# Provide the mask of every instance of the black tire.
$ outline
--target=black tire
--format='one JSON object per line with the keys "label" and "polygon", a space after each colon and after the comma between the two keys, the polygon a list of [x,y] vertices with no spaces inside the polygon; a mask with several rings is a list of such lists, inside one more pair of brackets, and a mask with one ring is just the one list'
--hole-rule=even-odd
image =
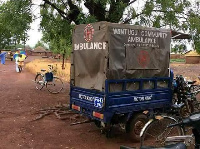
{"label": "black tire", "polygon": [[146,146],[163,147],[165,144],[165,139],[170,136],[178,136],[183,135],[183,131],[181,127],[179,126],[172,127],[168,128],[167,126],[170,124],[178,123],[177,122],[177,121],[171,117],[166,116],[166,117],[159,119],[153,119],[153,121],[146,123],[149,125],[145,126],[145,127],[143,131],[143,135],[141,137],[141,146]]}
{"label": "black tire", "polygon": [[63,83],[61,79],[57,77],[53,77],[53,80],[48,82],[47,82],[46,86],[48,91],[51,93],[56,94],[60,92],[63,88]]}
{"label": "black tire", "polygon": [[37,74],[35,78],[36,88],[37,90],[41,90],[45,85],[45,84],[44,80],[45,82],[43,75],[41,74]]}
{"label": "black tire", "polygon": [[130,137],[131,141],[138,142],[140,141],[140,133],[145,124],[146,124],[147,120],[147,116],[141,113],[139,114],[134,115],[131,119],[127,124],[126,129],[126,131],[129,135],[129,139]]}
{"label": "black tire", "polygon": [[22,69],[22,67],[20,66],[18,66],[19,73],[21,73]]}
{"label": "black tire", "polygon": [[95,120],[94,119],[94,124],[99,128],[101,128],[101,121]]}
{"label": "black tire", "polygon": [[193,107],[194,109],[193,113],[200,112],[200,102],[198,101],[194,101],[193,105],[194,103]]}

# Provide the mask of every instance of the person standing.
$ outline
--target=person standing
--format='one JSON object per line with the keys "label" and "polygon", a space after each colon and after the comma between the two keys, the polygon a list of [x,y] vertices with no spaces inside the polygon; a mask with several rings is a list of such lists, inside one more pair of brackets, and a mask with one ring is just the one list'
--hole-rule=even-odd
{"label": "person standing", "polygon": [[[16,57],[12,57],[15,59],[16,68],[16,72],[19,72],[18,62],[19,60],[19,56],[20,52],[18,51],[17,50],[14,56]],[[15,56],[16,55],[18,56]]]}
{"label": "person standing", "polygon": [[12,62],[13,60],[13,54],[10,50],[10,58]]}
{"label": "person standing", "polygon": [[6,54],[6,52],[4,52],[0,54],[1,64],[5,64]]}

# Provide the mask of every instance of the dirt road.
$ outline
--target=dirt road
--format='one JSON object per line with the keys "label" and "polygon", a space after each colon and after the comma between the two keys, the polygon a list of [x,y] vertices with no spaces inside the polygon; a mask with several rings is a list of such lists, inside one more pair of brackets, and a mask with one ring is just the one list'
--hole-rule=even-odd
{"label": "dirt road", "polygon": [[[15,148],[26,149],[32,148],[39,149],[85,149],[118,149],[122,145],[134,146],[138,146],[138,144],[134,144],[129,140],[127,135],[123,132],[117,131],[113,138],[107,139],[93,123],[78,125],[74,126],[70,126],[70,119],[64,120],[60,120],[55,117],[55,115],[49,115],[41,119],[36,121],[32,121],[37,115],[33,114],[40,109],[54,106],[59,103],[69,103],[69,84],[65,82],[65,87],[63,91],[59,94],[55,95],[51,94],[44,88],[43,90],[39,91],[35,89],[34,82],[32,82],[35,76],[34,74],[31,74],[25,70],[21,73],[15,73],[15,66],[14,62],[6,61],[6,65],[0,65],[0,149],[11,149]],[[192,78],[197,76],[200,69],[198,65],[189,66],[177,65],[171,65],[176,74],[183,74],[188,77],[192,76]],[[34,58],[28,57],[28,61]]]}
{"label": "dirt road", "polygon": [[[115,137],[108,139],[102,134],[101,134],[99,129],[92,123],[73,126],[70,126],[71,121],[69,119],[65,120],[60,120],[55,117],[55,115],[48,115],[42,119],[35,121],[31,121],[37,116],[35,112],[42,108],[51,107],[57,105],[58,102],[65,103],[69,103],[69,84],[65,82],[65,87],[63,91],[59,94],[55,95],[48,92],[45,87],[42,91],[36,90],[33,82],[35,75],[30,73],[25,70],[21,73],[15,72],[15,63],[7,60],[5,65],[0,65],[0,148],[5,149],[11,149],[16,148],[27,149],[31,148],[42,149],[87,149],[117,149],[122,144],[133,146],[135,145],[129,141],[125,133],[121,133],[115,134]],[[28,60],[31,60],[31,57],[28,57]]]}

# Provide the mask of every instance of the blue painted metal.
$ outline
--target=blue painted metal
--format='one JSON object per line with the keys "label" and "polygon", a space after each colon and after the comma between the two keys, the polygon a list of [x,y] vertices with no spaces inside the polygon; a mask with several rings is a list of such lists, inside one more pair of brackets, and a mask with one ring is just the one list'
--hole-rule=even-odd
{"label": "blue painted metal", "polygon": [[5,64],[6,54],[6,52],[4,52],[0,54],[0,56],[1,64]]}
{"label": "blue painted metal", "polygon": [[[135,113],[136,112],[140,112],[146,110],[150,110],[159,109],[163,108],[170,107],[172,103],[172,91],[171,87],[173,79],[173,73],[172,71],[170,77],[149,78],[137,79],[133,79],[111,80],[105,80],[105,91],[103,92],[76,87],[71,84],[70,93],[70,105],[74,104],[75,105],[80,106],[80,113],[84,114],[93,119],[96,119],[107,123],[111,122],[111,120],[114,114],[127,114],[127,117]],[[128,91],[127,88],[127,83],[131,82],[138,82],[140,86],[138,90]],[[122,85],[122,90],[118,92],[110,92],[109,85],[114,83]],[[104,101],[103,108],[99,108],[94,106],[94,100],[97,98],[102,98]],[[143,81],[153,81],[154,85],[153,89],[143,89]],[[159,80],[168,82],[168,86],[164,88],[159,88],[157,84]],[[93,116],[94,111],[99,113],[104,114],[104,119],[102,120]]]}

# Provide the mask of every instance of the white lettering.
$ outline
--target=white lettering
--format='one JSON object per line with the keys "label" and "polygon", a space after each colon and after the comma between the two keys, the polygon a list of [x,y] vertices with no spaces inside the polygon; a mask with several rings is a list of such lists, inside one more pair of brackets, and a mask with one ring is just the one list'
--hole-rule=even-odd
{"label": "white lettering", "polygon": [[98,49],[98,43],[96,41],[94,44],[94,49]]}
{"label": "white lettering", "polygon": [[93,49],[96,50],[94,49],[101,50],[103,49],[104,51],[106,48],[106,42],[92,42],[88,43],[84,43],[74,44],[74,50],[88,50]]}
{"label": "white lettering", "polygon": [[99,49],[102,49],[102,43],[99,43]]}
{"label": "white lettering", "polygon": [[80,50],[84,49],[83,48],[83,43],[80,43]]}
{"label": "white lettering", "polygon": [[79,94],[79,98],[82,99],[90,101],[94,101],[95,97],[83,95],[84,94]]}
{"label": "white lettering", "polygon": [[149,95],[151,96],[135,96],[133,97],[133,101],[136,102],[148,101],[153,99],[153,95]]}
{"label": "white lettering", "polygon": [[113,29],[114,34],[120,34],[118,29],[114,28]]}
{"label": "white lettering", "polygon": [[106,42],[103,42],[103,49],[106,49]]}
{"label": "white lettering", "polygon": [[79,44],[74,44],[74,50],[79,50]]}

